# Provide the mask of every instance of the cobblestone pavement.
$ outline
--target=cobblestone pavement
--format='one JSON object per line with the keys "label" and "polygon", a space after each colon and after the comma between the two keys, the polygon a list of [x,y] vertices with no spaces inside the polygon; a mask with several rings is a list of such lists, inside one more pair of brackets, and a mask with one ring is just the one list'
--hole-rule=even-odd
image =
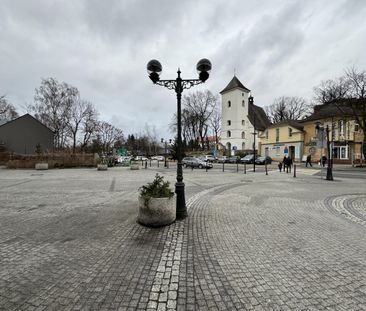
{"label": "cobblestone pavement", "polygon": [[0,170],[0,310],[366,310],[366,181],[361,179],[336,179],[333,183],[312,175],[313,170],[299,170],[295,179],[289,174],[270,171],[268,176],[261,172],[254,172],[184,170],[189,217],[167,227],[152,229],[136,224],[138,187],[151,180],[157,171],[174,184],[175,170],[161,168],[133,171],[123,168],[113,168],[103,172],[87,169],[37,171],[29,170]]}

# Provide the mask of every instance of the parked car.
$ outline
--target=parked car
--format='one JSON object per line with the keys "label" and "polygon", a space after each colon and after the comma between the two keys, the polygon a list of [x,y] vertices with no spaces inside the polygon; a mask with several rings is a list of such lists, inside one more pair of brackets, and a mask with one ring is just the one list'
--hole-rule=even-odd
{"label": "parked car", "polygon": [[217,160],[218,163],[227,163],[228,161],[228,157],[226,156],[220,156],[222,157],[218,157]]}
{"label": "parked car", "polygon": [[148,160],[147,157],[143,156],[136,156],[134,160],[147,161]]}
{"label": "parked car", "polygon": [[183,167],[189,167],[196,168],[194,167],[201,168],[211,168],[213,167],[212,163],[208,162],[206,162],[198,158],[192,157],[184,157],[182,161]]}
{"label": "parked car", "polygon": [[217,160],[216,157],[215,157],[212,155],[205,155],[201,157],[203,158],[202,159],[206,162],[215,162]]}
{"label": "parked car", "polygon": [[240,161],[240,157],[236,156],[232,156],[228,158],[227,162],[230,163],[239,163]]}
{"label": "parked car", "polygon": [[246,156],[240,159],[241,163],[252,164],[254,161],[254,155],[252,154],[248,154],[250,155],[246,155]]}
{"label": "parked car", "polygon": [[262,165],[267,164],[271,164],[272,160],[271,157],[267,156],[262,156],[258,157],[255,161],[256,164]]}
{"label": "parked car", "polygon": [[160,161],[165,161],[165,160],[164,156],[154,156],[150,159]]}

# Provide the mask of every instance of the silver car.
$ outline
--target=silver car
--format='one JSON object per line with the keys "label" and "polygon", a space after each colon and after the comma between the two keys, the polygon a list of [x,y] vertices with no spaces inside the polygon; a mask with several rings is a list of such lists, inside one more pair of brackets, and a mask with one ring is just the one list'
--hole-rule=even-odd
{"label": "silver car", "polygon": [[189,167],[194,168],[196,167],[201,169],[204,168],[211,168],[213,167],[212,163],[203,161],[203,160],[193,157],[184,157],[182,161],[183,167]]}

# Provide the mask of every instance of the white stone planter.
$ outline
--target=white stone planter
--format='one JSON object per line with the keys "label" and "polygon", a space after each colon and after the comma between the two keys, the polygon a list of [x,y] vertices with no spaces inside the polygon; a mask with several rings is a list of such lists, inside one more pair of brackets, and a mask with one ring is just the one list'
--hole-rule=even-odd
{"label": "white stone planter", "polygon": [[36,163],[35,165],[35,169],[38,170],[48,170],[48,163]]}
{"label": "white stone planter", "polygon": [[138,199],[139,201],[139,205],[138,222],[144,225],[152,227],[156,227],[168,225],[172,223],[176,220],[176,199],[175,195],[170,198],[150,198],[146,206],[144,200],[140,195]]}
{"label": "white stone planter", "polygon": [[107,164],[98,164],[97,166],[97,170],[100,171],[106,171],[108,168]]}
{"label": "white stone planter", "polygon": [[130,166],[130,169],[133,170],[139,170],[140,166],[139,167],[139,163],[136,163],[132,162]]}

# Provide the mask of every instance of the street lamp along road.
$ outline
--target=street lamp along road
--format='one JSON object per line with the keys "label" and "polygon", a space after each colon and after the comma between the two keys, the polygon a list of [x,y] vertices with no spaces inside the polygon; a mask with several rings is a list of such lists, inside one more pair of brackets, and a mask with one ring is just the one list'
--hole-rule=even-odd
{"label": "street lamp along road", "polygon": [[[333,179],[332,168],[333,164],[333,160],[332,153],[330,149],[330,144],[329,131],[330,133],[329,127],[327,124],[325,129],[326,133],[327,147],[328,158],[326,180],[332,181]],[[322,123],[318,122],[317,121],[315,129],[316,127],[316,129],[321,131],[324,132],[324,126]],[[320,157],[320,161],[322,161],[321,159]]]}
{"label": "street lamp along road", "polygon": [[185,80],[180,77],[181,72],[179,67],[177,73],[178,75],[176,79],[168,80],[160,80],[160,75],[162,71],[162,66],[159,61],[155,60],[148,61],[147,68],[149,76],[153,83],[175,91],[177,95],[177,158],[178,162],[177,167],[177,181],[175,185],[176,201],[176,216],[179,220],[188,216],[185,200],[185,186],[183,180],[182,157],[181,118],[181,95],[184,89],[188,89],[194,86],[205,82],[209,78],[209,74],[212,67],[211,62],[207,59],[201,59],[197,64],[196,68],[199,75],[199,79],[193,79]]}
{"label": "street lamp along road", "polygon": [[[167,146],[168,142],[166,138],[164,141],[164,138],[161,138],[161,143],[164,143],[165,145],[164,163],[164,167],[168,168],[166,167],[168,167],[167,164]],[[172,140],[170,138],[169,140],[169,144],[171,144]]]}

